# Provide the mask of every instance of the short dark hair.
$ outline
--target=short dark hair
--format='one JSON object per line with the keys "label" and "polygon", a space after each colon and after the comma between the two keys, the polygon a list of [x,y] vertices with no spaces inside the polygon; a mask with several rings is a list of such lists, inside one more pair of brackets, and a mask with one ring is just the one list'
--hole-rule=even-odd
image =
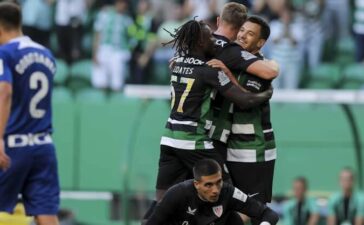
{"label": "short dark hair", "polygon": [[193,175],[195,180],[200,180],[202,176],[208,176],[221,172],[221,168],[220,166],[215,160],[211,159],[202,159],[197,162],[193,168]]}
{"label": "short dark hair", "polygon": [[22,15],[20,7],[15,3],[11,2],[0,2],[0,24],[7,30],[11,30],[18,29],[21,27]]}
{"label": "short dark hair", "polygon": [[269,40],[268,39],[270,35],[270,28],[268,23],[262,18],[258,16],[252,15],[254,16],[249,16],[247,20],[245,20],[259,25],[260,25],[261,28],[260,37],[261,38],[265,40]]}

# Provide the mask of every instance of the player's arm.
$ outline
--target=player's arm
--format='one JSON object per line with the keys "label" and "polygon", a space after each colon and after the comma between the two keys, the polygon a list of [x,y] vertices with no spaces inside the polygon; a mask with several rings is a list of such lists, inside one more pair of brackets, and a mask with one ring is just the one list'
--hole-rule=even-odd
{"label": "player's arm", "polygon": [[229,69],[236,71],[242,71],[250,73],[259,77],[266,80],[271,80],[278,76],[279,72],[279,68],[278,64],[274,61],[270,60],[262,60],[258,58],[254,55],[244,50],[238,45],[233,45],[224,51],[216,57],[224,63]]}
{"label": "player's arm", "polygon": [[233,83],[234,84],[240,87],[240,86],[237,80],[233,74],[226,66],[221,60],[215,59],[209,60],[206,64],[214,68],[216,68],[222,70],[229,78]]}
{"label": "player's arm", "polygon": [[319,209],[316,203],[316,200],[314,199],[309,199],[309,200],[308,204],[309,202],[310,213],[311,211],[310,216],[308,220],[308,225],[314,225],[318,224],[320,216],[319,213]]}
{"label": "player's arm", "polygon": [[153,213],[151,215],[147,221],[145,225],[163,225],[167,224],[173,219],[174,213],[176,213],[179,203],[180,205],[181,199],[179,198],[182,194],[181,189],[177,186],[172,187],[168,190],[163,198],[156,206]]}
{"label": "player's arm", "polygon": [[269,100],[273,93],[272,87],[266,91],[259,93],[254,93],[246,92],[237,86],[233,84],[227,75],[222,71],[216,70],[211,68],[211,70],[206,72],[203,77],[206,83],[212,86],[220,92],[226,98],[234,103],[240,108],[244,110],[250,108],[257,106]]}
{"label": "player's arm", "polygon": [[232,195],[230,200],[229,205],[230,210],[233,210],[244,214],[259,221],[260,221],[260,225],[274,225],[278,223],[279,218],[278,214],[268,207],[262,203],[254,199],[249,197],[244,193],[238,189],[231,187],[235,190],[232,191]]}
{"label": "player's arm", "polygon": [[249,65],[251,66],[248,66],[246,71],[250,73],[251,74],[257,75],[259,77],[263,79],[270,80],[272,80],[278,76],[279,70],[279,66],[277,62],[273,60],[259,60]]}
{"label": "player's arm", "polygon": [[335,208],[335,202],[336,202],[335,200],[337,199],[336,196],[334,196],[330,198],[328,202],[327,209],[328,209],[327,220],[326,218],[327,225],[336,225],[336,221]]}
{"label": "player's arm", "polygon": [[273,93],[273,89],[271,88],[263,92],[259,93],[255,93],[247,92],[243,91],[241,87],[234,85],[233,85],[228,89],[220,93],[226,98],[234,103],[240,108],[243,110],[251,108],[258,106],[267,101],[271,98]]}
{"label": "player's arm", "polygon": [[4,137],[5,131],[10,113],[11,108],[12,88],[12,84],[11,86],[12,79],[10,71],[8,67],[3,63],[3,60],[0,56],[0,168],[1,170],[5,170],[9,168],[10,164],[10,159],[5,152],[5,142]]}
{"label": "player's arm", "polygon": [[357,214],[355,220],[355,224],[353,225],[363,225],[364,223],[364,194],[360,194],[362,195],[359,195],[359,199],[358,200],[359,204],[358,205],[358,209]]}

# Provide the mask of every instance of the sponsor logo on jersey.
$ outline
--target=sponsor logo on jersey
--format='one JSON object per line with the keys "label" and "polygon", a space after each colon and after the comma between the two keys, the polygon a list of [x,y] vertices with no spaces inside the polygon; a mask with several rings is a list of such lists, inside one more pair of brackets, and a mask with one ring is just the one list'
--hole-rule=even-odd
{"label": "sponsor logo on jersey", "polygon": [[233,198],[234,198],[243,202],[246,202],[248,196],[244,193],[238,189],[236,188],[234,189]]}
{"label": "sponsor logo on jersey", "polygon": [[215,42],[215,44],[219,46],[224,47],[228,42],[225,41],[220,39],[217,39]]}
{"label": "sponsor logo on jersey", "polygon": [[189,206],[187,210],[187,214],[194,215],[195,215],[195,214],[197,210],[198,209],[193,209]]}
{"label": "sponsor logo on jersey", "polygon": [[223,86],[229,83],[230,81],[229,77],[222,71],[218,71],[218,77],[220,85]]}
{"label": "sponsor logo on jersey", "polygon": [[217,206],[216,206],[212,208],[212,209],[214,213],[217,217],[221,217],[223,213],[223,206],[221,205]]}
{"label": "sponsor logo on jersey", "polygon": [[247,80],[246,86],[251,87],[259,91],[260,89],[261,91],[262,84],[256,81],[252,80]]}
{"label": "sponsor logo on jersey", "polygon": [[4,73],[4,70],[3,59],[0,59],[0,75],[1,77]]}
{"label": "sponsor logo on jersey", "polygon": [[46,133],[41,133],[37,134],[17,134],[9,135],[8,138],[8,146],[11,148],[23,147],[30,146],[41,145],[48,144],[52,143],[52,139],[50,135]]}
{"label": "sponsor logo on jersey", "polygon": [[246,51],[241,51],[241,57],[245,59],[245,60],[249,60],[255,58],[256,58],[256,56]]}
{"label": "sponsor logo on jersey", "polygon": [[249,196],[250,198],[255,196],[259,194],[259,192],[252,194],[248,194],[248,198]]}
{"label": "sponsor logo on jersey", "polygon": [[189,222],[188,221],[184,221],[183,220],[182,225],[189,225]]}

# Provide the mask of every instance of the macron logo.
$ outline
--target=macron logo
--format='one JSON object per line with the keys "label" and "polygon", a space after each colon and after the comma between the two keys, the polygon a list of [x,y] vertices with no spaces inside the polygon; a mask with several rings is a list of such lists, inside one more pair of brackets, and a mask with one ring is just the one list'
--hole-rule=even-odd
{"label": "macron logo", "polygon": [[197,210],[198,209],[191,209],[191,208],[189,205],[187,212],[187,213],[191,215],[195,215],[195,214]]}

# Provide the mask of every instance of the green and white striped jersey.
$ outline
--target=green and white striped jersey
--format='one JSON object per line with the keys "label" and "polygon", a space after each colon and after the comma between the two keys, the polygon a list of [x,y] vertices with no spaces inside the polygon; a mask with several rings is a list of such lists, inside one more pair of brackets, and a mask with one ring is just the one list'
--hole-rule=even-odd
{"label": "green and white striped jersey", "polygon": [[100,45],[108,45],[113,47],[116,49],[126,50],[131,48],[132,41],[128,33],[128,28],[133,25],[133,20],[129,15],[125,14],[118,13],[114,7],[108,7],[101,10],[97,16],[96,20],[94,24],[94,30],[100,33]]}
{"label": "green and white striped jersey", "polygon": [[[273,130],[270,119],[270,108],[269,101],[257,107],[245,110],[242,110],[229,101],[225,99],[223,103],[221,112],[213,119],[213,123],[211,135],[213,140],[217,140],[227,144],[227,161],[234,162],[244,162],[249,163],[269,161],[276,159],[276,148]],[[271,81],[265,80],[247,73],[241,73],[238,77],[238,82],[246,89],[255,93],[264,91],[269,88]],[[257,54],[257,58],[264,59],[261,55]]]}
{"label": "green and white striped jersey", "polygon": [[171,81],[171,112],[166,125],[166,129],[161,140],[161,145],[164,145],[179,149],[189,150],[202,149],[214,149],[211,139],[207,136],[211,126],[211,94],[213,89],[223,92],[227,90],[232,84],[229,78],[222,72],[206,65],[203,57],[192,56],[178,57],[172,70]]}

